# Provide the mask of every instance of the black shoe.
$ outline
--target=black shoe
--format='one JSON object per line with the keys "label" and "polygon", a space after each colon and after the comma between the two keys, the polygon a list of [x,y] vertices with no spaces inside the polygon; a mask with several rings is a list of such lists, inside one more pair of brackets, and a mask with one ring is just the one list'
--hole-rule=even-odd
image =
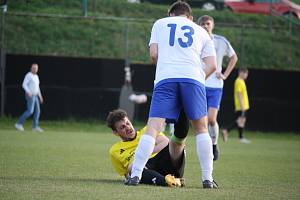
{"label": "black shoe", "polygon": [[213,156],[214,156],[213,160],[216,161],[218,159],[219,155],[219,150],[217,145],[213,145]]}
{"label": "black shoe", "polygon": [[208,180],[204,180],[206,181],[203,181],[203,188],[206,189],[218,189],[218,187],[217,183],[213,180],[212,182]]}
{"label": "black shoe", "polygon": [[131,177],[126,180],[125,180],[124,184],[130,186],[137,186],[138,185],[140,181],[138,176],[133,177],[131,179]]}

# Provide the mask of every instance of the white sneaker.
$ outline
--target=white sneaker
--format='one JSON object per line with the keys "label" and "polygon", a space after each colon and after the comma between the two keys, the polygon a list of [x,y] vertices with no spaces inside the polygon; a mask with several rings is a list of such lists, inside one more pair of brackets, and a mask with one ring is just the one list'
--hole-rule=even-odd
{"label": "white sneaker", "polygon": [[17,130],[20,131],[24,131],[23,125],[21,124],[16,123],[15,125],[14,125]]}
{"label": "white sneaker", "polygon": [[250,144],[251,142],[251,141],[245,138],[243,138],[239,140],[240,142],[246,144]]}
{"label": "white sneaker", "polygon": [[32,131],[37,132],[44,132],[44,130],[39,127],[35,127],[37,128],[33,128]]}

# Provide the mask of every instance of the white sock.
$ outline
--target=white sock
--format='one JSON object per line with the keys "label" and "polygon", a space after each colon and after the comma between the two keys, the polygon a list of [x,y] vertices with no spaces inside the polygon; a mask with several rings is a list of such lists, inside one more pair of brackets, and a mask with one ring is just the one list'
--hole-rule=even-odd
{"label": "white sock", "polygon": [[148,135],[142,135],[139,142],[138,146],[135,152],[134,159],[131,172],[131,177],[138,176],[141,181],[142,172],[147,162],[153,151],[155,144],[155,138],[152,137]]}
{"label": "white sock", "polygon": [[212,173],[213,169],[213,156],[212,145],[212,141],[208,133],[200,134],[196,135],[196,149],[200,164],[202,172],[202,181],[206,180],[213,181]]}
{"label": "white sock", "polygon": [[219,133],[219,126],[217,122],[216,122],[214,126],[210,126],[209,124],[208,128],[209,134],[212,140],[212,144],[215,145],[217,145],[218,141]]}
{"label": "white sock", "polygon": [[174,133],[175,129],[175,124],[174,123],[170,123],[169,125],[169,129],[170,135],[171,137]]}

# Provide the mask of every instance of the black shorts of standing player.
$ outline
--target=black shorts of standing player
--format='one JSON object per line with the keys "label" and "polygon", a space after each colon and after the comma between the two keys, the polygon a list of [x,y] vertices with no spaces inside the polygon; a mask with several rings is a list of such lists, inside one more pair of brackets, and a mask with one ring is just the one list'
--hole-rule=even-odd
{"label": "black shorts of standing player", "polygon": [[169,145],[168,145],[163,149],[154,157],[149,159],[144,170],[143,169],[142,177],[140,183],[147,184],[163,186],[167,186],[166,179],[165,181],[165,176],[169,174],[173,175],[177,178],[182,178],[184,173],[185,161],[185,150],[182,152],[180,164],[176,167],[173,165],[169,151]]}

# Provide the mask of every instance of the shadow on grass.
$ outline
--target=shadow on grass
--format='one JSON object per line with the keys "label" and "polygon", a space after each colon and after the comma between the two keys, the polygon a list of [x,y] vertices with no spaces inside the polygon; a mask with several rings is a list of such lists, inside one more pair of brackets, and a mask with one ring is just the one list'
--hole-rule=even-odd
{"label": "shadow on grass", "polygon": [[60,182],[64,182],[83,183],[89,183],[114,184],[118,184],[122,183],[122,181],[115,179],[101,179],[83,178],[75,178],[68,177],[70,178],[52,177],[10,177],[0,176],[0,180],[3,181],[7,180],[20,181],[43,181]]}

